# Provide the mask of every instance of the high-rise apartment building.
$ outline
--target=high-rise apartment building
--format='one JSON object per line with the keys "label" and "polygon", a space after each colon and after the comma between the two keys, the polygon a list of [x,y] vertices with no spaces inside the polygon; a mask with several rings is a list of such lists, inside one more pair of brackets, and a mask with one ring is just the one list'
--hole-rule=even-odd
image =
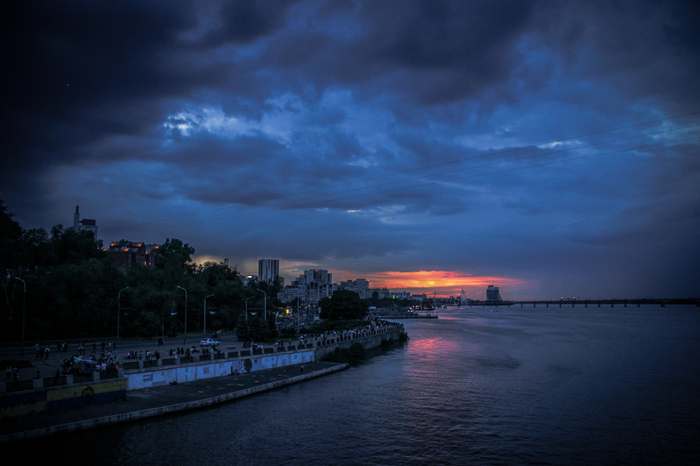
{"label": "high-rise apartment building", "polygon": [[284,287],[281,299],[284,302],[290,302],[298,298],[304,302],[317,302],[324,297],[330,297],[337,288],[332,282],[332,274],[326,270],[318,269],[306,270],[305,272],[296,279],[291,281],[291,285]]}
{"label": "high-rise apartment building", "polygon": [[274,282],[279,276],[279,260],[269,259],[260,259],[258,266],[258,280],[270,284]]}

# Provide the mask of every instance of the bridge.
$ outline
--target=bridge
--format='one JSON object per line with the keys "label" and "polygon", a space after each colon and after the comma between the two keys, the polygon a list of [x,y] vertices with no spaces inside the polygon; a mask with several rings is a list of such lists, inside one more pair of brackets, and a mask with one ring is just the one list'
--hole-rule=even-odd
{"label": "bridge", "polygon": [[609,299],[587,300],[546,300],[524,301],[473,301],[462,305],[459,307],[508,307],[520,305],[521,309],[525,305],[535,307],[539,306],[550,307],[586,307],[611,307],[620,306],[624,307],[633,306],[640,307],[643,305],[651,305],[665,307],[668,305],[694,305],[700,308],[700,299]]}

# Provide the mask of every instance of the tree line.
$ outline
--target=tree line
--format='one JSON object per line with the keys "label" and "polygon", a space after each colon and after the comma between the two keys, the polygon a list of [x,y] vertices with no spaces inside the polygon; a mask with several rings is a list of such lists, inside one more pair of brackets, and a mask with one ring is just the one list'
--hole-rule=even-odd
{"label": "tree line", "polygon": [[4,342],[20,341],[23,313],[25,321],[25,341],[92,338],[107,338],[117,336],[146,338],[175,335],[184,331],[186,318],[188,332],[204,330],[204,299],[208,295],[206,324],[207,332],[232,329],[245,320],[246,301],[251,312],[243,329],[263,338],[272,337],[275,330],[259,321],[263,319],[263,294],[258,289],[267,292],[268,309],[280,304],[275,299],[280,288],[279,283],[269,284],[262,282],[247,286],[242,282],[235,267],[231,267],[228,260],[195,264],[192,260],[195,248],[176,238],[167,238],[160,248],[155,267],[136,265],[120,268],[93,233],[55,226],[48,232],[42,228],[25,230],[16,222],[4,202],[0,199],[0,268],[3,272],[0,306],[0,339]]}

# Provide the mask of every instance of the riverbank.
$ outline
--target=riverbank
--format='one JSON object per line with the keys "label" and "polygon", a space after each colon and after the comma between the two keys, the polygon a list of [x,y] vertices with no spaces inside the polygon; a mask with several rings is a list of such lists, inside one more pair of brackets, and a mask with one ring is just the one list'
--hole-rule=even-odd
{"label": "riverbank", "polygon": [[127,392],[126,400],[96,405],[87,405],[81,408],[49,413],[5,419],[0,424],[0,443],[41,437],[120,423],[209,406],[285,386],[345,369],[347,364],[324,362],[311,362],[300,364],[239,374]]}

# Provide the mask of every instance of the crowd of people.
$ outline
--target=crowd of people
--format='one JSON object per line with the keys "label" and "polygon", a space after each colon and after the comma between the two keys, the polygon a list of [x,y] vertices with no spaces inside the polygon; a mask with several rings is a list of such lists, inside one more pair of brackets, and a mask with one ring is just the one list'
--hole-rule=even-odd
{"label": "crowd of people", "polygon": [[[116,342],[101,341],[88,344],[82,342],[78,343],[75,353],[69,358],[65,358],[61,364],[61,369],[63,374],[89,373],[93,370],[119,369],[119,360]],[[347,337],[360,337],[369,335],[373,329],[379,330],[393,324],[377,319],[373,324],[362,328],[340,331],[331,331],[320,334],[302,334],[296,339],[290,339],[285,342],[278,339],[271,345],[275,348],[312,344],[321,345],[342,336]],[[206,356],[214,354],[221,355],[220,347],[205,346],[200,349],[193,345],[189,347],[180,347],[170,348],[167,352],[167,358],[189,358],[194,355],[199,354]],[[162,358],[161,350],[133,350],[129,351],[124,355],[124,359],[143,361],[158,360]],[[51,347],[37,344],[35,346],[36,360],[48,360],[51,354]],[[250,348],[258,352],[263,352],[266,345],[262,343],[251,341],[243,342],[243,348]],[[8,366],[7,371],[7,380],[19,379],[19,370]],[[68,352],[69,347],[67,343],[57,343],[56,347],[57,353]],[[158,346],[164,346],[163,340],[159,337]],[[92,348],[91,354],[86,356],[88,347]],[[231,350],[236,346],[230,346]]]}

